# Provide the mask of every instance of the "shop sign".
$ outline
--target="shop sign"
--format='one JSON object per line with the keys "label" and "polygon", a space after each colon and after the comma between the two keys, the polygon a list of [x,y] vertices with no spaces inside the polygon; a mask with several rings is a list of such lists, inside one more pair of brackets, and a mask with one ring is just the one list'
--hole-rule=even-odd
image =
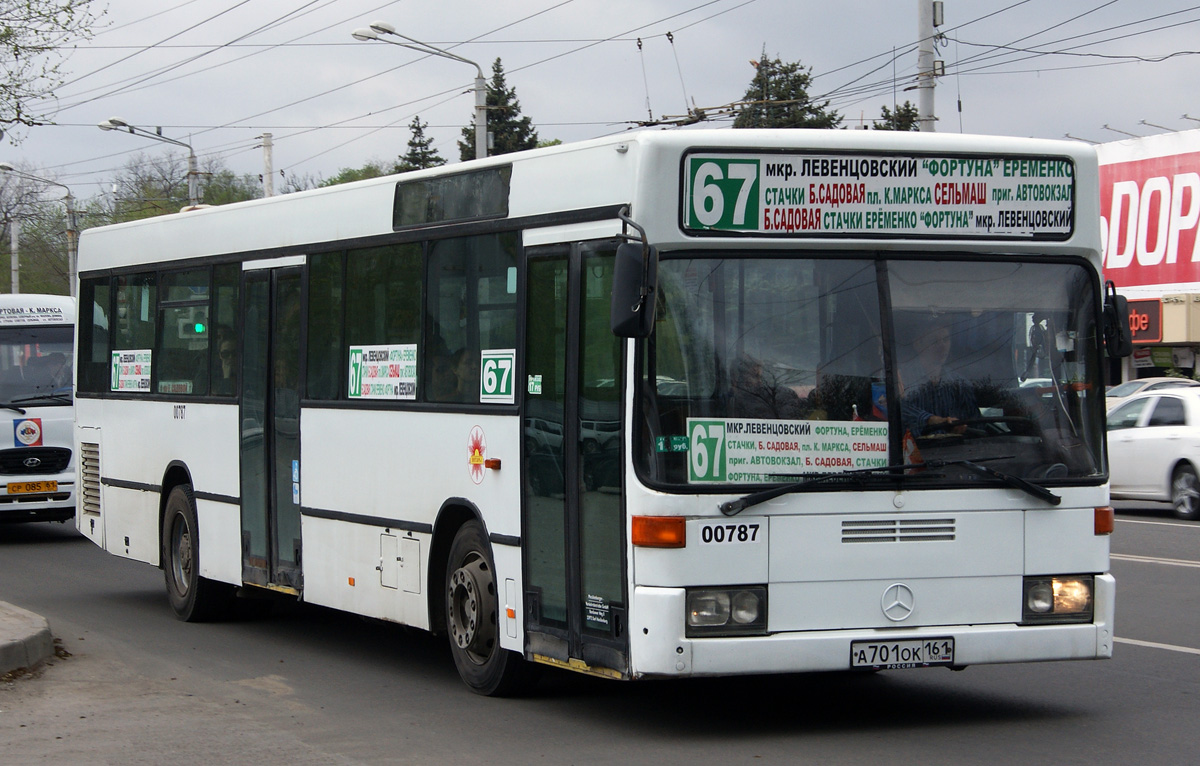
{"label": "shop sign", "polygon": [[1162,308],[1160,299],[1128,300],[1130,329],[1133,343],[1157,343],[1162,341]]}

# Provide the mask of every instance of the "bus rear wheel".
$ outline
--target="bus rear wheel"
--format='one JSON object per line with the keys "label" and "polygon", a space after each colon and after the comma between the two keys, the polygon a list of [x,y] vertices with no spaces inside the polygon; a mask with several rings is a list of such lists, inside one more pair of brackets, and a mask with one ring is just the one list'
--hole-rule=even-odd
{"label": "bus rear wheel", "polygon": [[200,577],[197,515],[190,485],[181,485],[173,488],[168,496],[162,527],[161,559],[169,602],[177,617],[188,622],[208,621],[223,615],[231,605],[234,591],[232,586]]}
{"label": "bus rear wheel", "polygon": [[499,600],[491,550],[482,525],[473,519],[459,529],[451,546],[446,573],[445,592],[446,628],[455,665],[464,682],[475,692],[489,696],[507,696],[523,692],[532,680],[532,669],[518,653],[501,648],[499,641]]}

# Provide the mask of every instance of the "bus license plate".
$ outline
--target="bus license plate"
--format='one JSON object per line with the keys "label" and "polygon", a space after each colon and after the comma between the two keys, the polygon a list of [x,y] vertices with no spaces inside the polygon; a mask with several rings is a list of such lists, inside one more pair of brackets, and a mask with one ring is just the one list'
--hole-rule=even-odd
{"label": "bus license plate", "polygon": [[850,667],[865,669],[895,669],[954,665],[954,639],[950,637],[882,642],[856,641],[851,643]]}
{"label": "bus license plate", "polygon": [[7,494],[13,494],[57,492],[58,486],[57,481],[33,481],[31,482],[16,482],[7,484]]}

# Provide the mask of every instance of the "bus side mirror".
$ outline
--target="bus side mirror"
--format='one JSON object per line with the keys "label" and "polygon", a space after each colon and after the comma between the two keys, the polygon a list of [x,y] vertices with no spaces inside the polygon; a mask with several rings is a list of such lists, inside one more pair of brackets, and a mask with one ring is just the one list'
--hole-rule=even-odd
{"label": "bus side mirror", "polygon": [[627,242],[618,246],[615,258],[611,302],[611,329],[616,336],[626,338],[647,338],[653,328],[658,256],[656,248],[636,242]]}
{"label": "bus side mirror", "polygon": [[1130,356],[1133,350],[1129,320],[1129,312],[1126,298],[1116,293],[1115,288],[1115,283],[1109,281],[1105,283],[1104,323],[1103,332],[1106,349],[1110,357],[1119,358]]}

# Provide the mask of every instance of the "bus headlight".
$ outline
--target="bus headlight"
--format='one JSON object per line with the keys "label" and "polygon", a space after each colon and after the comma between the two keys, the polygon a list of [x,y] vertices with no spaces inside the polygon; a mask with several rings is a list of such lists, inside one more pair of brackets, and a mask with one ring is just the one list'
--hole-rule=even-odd
{"label": "bus headlight", "polygon": [[1093,593],[1094,577],[1089,576],[1067,576],[1025,577],[1023,592],[1023,622],[1040,624],[1051,623],[1072,623],[1091,622],[1093,615]]}
{"label": "bus headlight", "polygon": [[701,588],[688,590],[686,600],[687,616],[686,633],[687,637],[694,637],[766,634],[766,588],[758,586],[724,588]]}

